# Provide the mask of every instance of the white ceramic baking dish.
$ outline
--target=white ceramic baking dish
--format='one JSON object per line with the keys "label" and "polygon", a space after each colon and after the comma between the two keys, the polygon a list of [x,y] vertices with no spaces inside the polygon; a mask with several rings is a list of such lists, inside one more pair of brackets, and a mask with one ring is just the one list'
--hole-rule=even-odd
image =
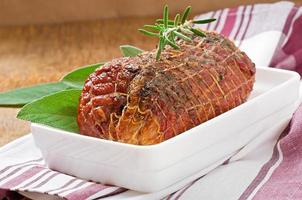
{"label": "white ceramic baking dish", "polygon": [[274,113],[292,107],[288,112],[288,119],[294,111],[292,104],[296,102],[299,96],[299,83],[300,77],[297,73],[283,70],[267,68],[257,68],[254,89],[247,102],[223,114],[162,143],[148,146],[140,146],[121,143],[94,138],[68,132],[37,124],[32,124],[32,132],[36,144],[41,151],[48,166],[53,169],[85,179],[103,183],[116,185],[142,192],[152,192],[161,190],[195,174],[203,170],[214,167],[218,165],[249,142],[264,130],[270,127],[272,123],[277,123],[278,117],[268,120]]}

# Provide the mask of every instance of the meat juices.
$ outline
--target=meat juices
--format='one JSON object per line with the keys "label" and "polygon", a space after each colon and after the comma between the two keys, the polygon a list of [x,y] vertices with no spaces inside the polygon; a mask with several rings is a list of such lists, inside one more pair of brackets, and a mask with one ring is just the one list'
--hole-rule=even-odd
{"label": "meat juices", "polygon": [[195,37],[192,42],[177,41],[181,49],[177,51],[168,46],[162,53],[159,62],[155,58],[155,50],[131,58],[127,57],[114,59],[92,73],[86,81],[81,95],[78,110],[78,123],[81,134],[126,143],[142,145],[149,145],[159,143],[184,132],[241,104],[246,100],[252,89],[255,79],[255,66],[245,53],[241,51],[228,39],[219,34],[212,32],[207,32],[207,37]]}

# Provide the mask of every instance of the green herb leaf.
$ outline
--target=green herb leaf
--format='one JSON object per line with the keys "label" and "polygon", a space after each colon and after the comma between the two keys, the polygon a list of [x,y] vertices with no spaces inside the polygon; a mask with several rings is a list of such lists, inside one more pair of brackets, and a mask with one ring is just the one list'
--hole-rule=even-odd
{"label": "green herb leaf", "polygon": [[164,38],[162,37],[161,36],[157,50],[156,56],[156,60],[159,60],[162,49],[163,51],[164,45]]}
{"label": "green herb leaf", "polygon": [[58,83],[53,83],[41,84],[29,87],[17,89],[6,92],[0,93],[0,106],[10,106],[21,107],[26,104],[36,99],[52,93],[67,89],[69,88],[69,86],[61,82],[56,82]]}
{"label": "green herb leaf", "polygon": [[170,45],[175,49],[180,49],[180,47],[173,41],[166,37],[167,38],[165,38],[169,45]]}
{"label": "green herb leaf", "polygon": [[160,31],[161,29],[161,27],[157,25],[144,25],[144,29],[145,28],[156,31]]}
{"label": "green herb leaf", "polygon": [[[192,8],[189,6],[185,9],[182,15],[178,14],[177,13],[173,20],[169,20],[169,9],[167,5],[165,5],[163,11],[163,19],[157,19],[155,25],[145,25],[144,27],[155,32],[151,32],[143,29],[139,29],[139,31],[148,36],[158,37],[159,41],[157,50],[156,55],[156,59],[159,60],[161,52],[164,50],[165,45],[169,45],[176,49],[181,48],[175,43],[176,37],[188,41],[192,41],[192,35],[196,35],[204,37],[206,35],[200,31],[193,28],[193,22],[192,20],[187,20]],[[213,21],[216,19],[208,19],[206,20],[198,20],[194,22],[199,23],[208,23]]]}
{"label": "green herb leaf", "polygon": [[186,35],[194,35],[194,34],[191,30],[180,27],[180,29],[179,30]]}
{"label": "green herb leaf", "polygon": [[176,31],[174,31],[174,34],[180,38],[187,41],[192,41],[192,39],[187,36],[186,36],[183,34]]}
{"label": "green herb leaf", "polygon": [[104,63],[99,63],[97,64],[89,65],[75,70],[67,74],[63,78],[60,82],[43,84],[36,85],[34,86],[17,89],[6,92],[0,93],[0,106],[8,106],[21,107],[24,105],[44,96],[57,92],[64,90],[71,89],[82,89],[85,81],[86,81],[87,77]]}
{"label": "green herb leaf", "polygon": [[38,123],[65,130],[65,131],[78,132],[77,117],[77,111],[81,90],[74,89],[76,90],[67,90],[52,94],[48,96],[43,97],[32,102],[24,106],[18,114],[17,118],[24,120],[30,121],[34,123]]}
{"label": "green herb leaf", "polygon": [[173,33],[175,32],[171,32],[169,39],[175,43],[176,37],[177,36]]}
{"label": "green herb leaf", "polygon": [[175,18],[174,19],[174,25],[175,27],[178,26],[180,18],[180,14],[176,14]]}
{"label": "green herb leaf", "polygon": [[197,29],[193,28],[191,30],[194,34],[199,36],[204,37],[206,36],[205,33],[204,33]]}
{"label": "green herb leaf", "polygon": [[[160,24],[163,24],[164,22],[164,20],[162,19],[157,19],[156,22]],[[174,21],[172,20],[168,20],[168,25],[174,25]]]}
{"label": "green herb leaf", "polygon": [[73,88],[78,89],[82,89],[85,82],[89,75],[102,65],[105,63],[98,63],[96,64],[88,65],[77,69],[69,73],[63,77],[61,81],[65,84]]}
{"label": "green herb leaf", "polygon": [[169,18],[168,20],[169,16],[168,18],[169,12],[168,7],[166,4],[164,7],[163,16],[163,20],[164,24],[163,22],[165,28],[168,28],[168,22]]}
{"label": "green herb leaf", "polygon": [[121,48],[120,49],[123,55],[123,56],[128,57],[133,57],[144,52],[143,50],[133,46],[129,45],[123,45],[119,47]]}
{"label": "green herb leaf", "polygon": [[194,20],[193,23],[196,24],[204,24],[212,22],[216,20],[217,19],[211,18],[213,19],[198,20]]}
{"label": "green herb leaf", "polygon": [[160,35],[157,33],[152,32],[142,29],[138,29],[138,31],[146,35],[155,37],[159,37]]}
{"label": "green herb leaf", "polygon": [[182,25],[186,20],[187,20],[188,16],[191,11],[192,7],[191,9],[191,6],[188,6],[183,13],[181,20]]}

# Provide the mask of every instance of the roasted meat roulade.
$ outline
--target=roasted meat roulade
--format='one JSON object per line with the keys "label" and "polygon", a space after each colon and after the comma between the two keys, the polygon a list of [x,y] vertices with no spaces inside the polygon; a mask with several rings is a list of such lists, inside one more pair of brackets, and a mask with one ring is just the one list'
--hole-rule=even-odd
{"label": "roasted meat roulade", "polygon": [[169,47],[162,52],[160,61],[155,59],[155,51],[145,52],[135,57],[126,57],[114,59],[98,69],[89,76],[83,89],[78,109],[78,122],[80,133],[95,137],[127,143],[143,145],[156,144],[182,133],[187,130],[219,115],[243,103],[251,92],[255,78],[255,66],[245,53],[239,50],[230,40],[219,34],[212,32],[205,32],[207,37],[194,37],[193,42],[187,42],[180,40],[176,43],[181,47],[179,51]]}

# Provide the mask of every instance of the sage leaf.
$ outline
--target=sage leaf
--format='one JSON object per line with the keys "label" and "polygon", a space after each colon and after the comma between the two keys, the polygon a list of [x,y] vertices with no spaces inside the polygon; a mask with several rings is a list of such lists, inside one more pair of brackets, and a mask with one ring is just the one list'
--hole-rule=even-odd
{"label": "sage leaf", "polygon": [[119,47],[121,48],[120,49],[123,55],[123,56],[128,57],[133,57],[144,52],[143,50],[133,46],[129,45],[123,45]]}
{"label": "sage leaf", "polygon": [[29,87],[21,88],[13,90],[6,92],[0,93],[0,106],[6,106],[21,107],[26,104],[44,96],[57,92],[64,90],[71,89],[82,89],[85,82],[89,75],[95,71],[99,67],[104,63],[98,63],[79,68],[71,72],[64,76],[60,82],[41,84]]}
{"label": "sage leaf", "polygon": [[26,104],[34,100],[42,97],[46,95],[70,88],[69,86],[61,82],[56,82],[58,83],[53,83],[41,84],[29,87],[22,88],[13,90],[6,92],[0,93],[0,106],[8,106],[21,107]]}
{"label": "sage leaf", "polygon": [[75,70],[69,73],[63,77],[61,81],[65,84],[73,88],[78,89],[82,89],[85,82],[89,75],[102,65],[105,63],[96,63],[98,64],[94,64],[82,67]]}
{"label": "sage leaf", "polygon": [[30,121],[36,123],[42,124],[67,131],[74,132],[78,133],[77,116],[77,111],[81,90],[77,89],[72,89],[70,90],[65,90],[43,97],[32,102],[24,106],[20,111],[17,116],[17,118],[24,120]]}

